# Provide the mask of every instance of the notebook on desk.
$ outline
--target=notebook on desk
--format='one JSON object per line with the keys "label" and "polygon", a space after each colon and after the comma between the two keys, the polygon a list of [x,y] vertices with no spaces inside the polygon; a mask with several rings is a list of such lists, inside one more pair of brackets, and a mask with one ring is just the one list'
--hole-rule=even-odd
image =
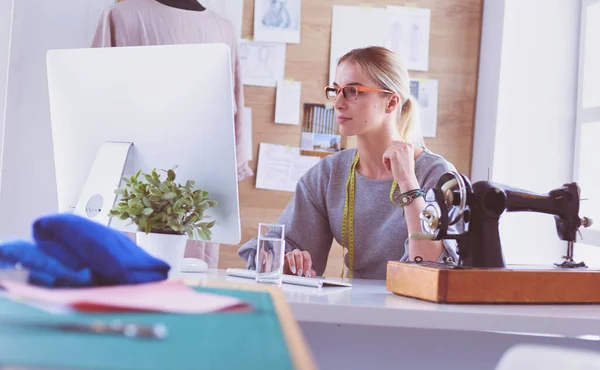
{"label": "notebook on desk", "polygon": [[[291,275],[283,275],[282,283],[320,288],[324,286],[352,287],[351,283],[339,280],[320,277],[311,278]],[[251,279],[255,279],[257,271],[238,268],[230,268],[226,270],[227,275],[232,276]]]}

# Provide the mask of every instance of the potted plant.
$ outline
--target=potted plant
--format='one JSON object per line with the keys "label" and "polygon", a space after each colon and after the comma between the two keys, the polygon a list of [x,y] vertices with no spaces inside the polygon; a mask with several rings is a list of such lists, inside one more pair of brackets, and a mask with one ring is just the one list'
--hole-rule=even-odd
{"label": "potted plant", "polygon": [[203,215],[206,210],[217,205],[216,201],[209,199],[207,191],[194,188],[196,182],[189,180],[183,185],[176,183],[175,165],[172,169],[163,170],[167,176],[163,181],[155,168],[148,174],[141,171],[130,177],[123,177],[124,186],[114,191],[120,196],[116,204],[110,211],[109,216],[129,221],[137,226],[137,244],[150,254],[167,262],[175,273],[180,271],[188,238],[198,237],[203,240],[211,240],[211,229],[215,224],[216,220],[208,221],[209,217]]}

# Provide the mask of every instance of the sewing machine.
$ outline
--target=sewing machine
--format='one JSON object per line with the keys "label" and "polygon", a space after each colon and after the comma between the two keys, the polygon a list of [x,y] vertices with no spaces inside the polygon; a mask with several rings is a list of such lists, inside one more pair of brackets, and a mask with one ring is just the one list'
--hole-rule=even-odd
{"label": "sewing machine", "polygon": [[[471,183],[466,176],[452,171],[441,176],[436,186],[428,190],[425,196],[425,205],[420,215],[422,232],[412,233],[409,237],[414,240],[435,240],[454,239],[457,243],[458,261],[448,260],[441,262],[424,261],[418,257],[407,263],[390,261],[388,265],[387,284],[389,290],[395,293],[437,302],[514,302],[545,303],[556,302],[567,303],[600,302],[600,293],[593,292],[600,285],[600,271],[589,269],[584,262],[574,262],[574,248],[579,228],[592,226],[592,219],[579,216],[580,190],[577,183],[568,183],[545,194],[539,194],[486,181]],[[499,231],[499,220],[504,212],[521,212],[526,211],[554,215],[558,238],[567,242],[566,254],[562,256],[562,262],[546,268],[521,266],[513,267],[505,265]]]}

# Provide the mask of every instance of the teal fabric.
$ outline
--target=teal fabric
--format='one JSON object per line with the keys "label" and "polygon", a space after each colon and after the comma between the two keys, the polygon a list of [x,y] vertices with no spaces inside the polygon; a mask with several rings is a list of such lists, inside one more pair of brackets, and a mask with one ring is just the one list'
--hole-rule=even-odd
{"label": "teal fabric", "polygon": [[[56,315],[0,297],[0,366],[10,364],[45,366],[78,369],[125,369],[129,370],[168,369],[293,369],[290,355],[269,293],[210,288],[195,288],[200,291],[235,296],[255,306],[253,312],[242,312],[218,313],[201,315],[149,314],[130,313],[126,314],[80,314]],[[170,335],[164,340],[143,340],[107,335],[61,332],[10,326],[1,323],[12,319],[51,322],[68,321],[89,322],[97,320],[112,320],[117,319],[130,322],[153,323],[159,322],[165,324]]]}

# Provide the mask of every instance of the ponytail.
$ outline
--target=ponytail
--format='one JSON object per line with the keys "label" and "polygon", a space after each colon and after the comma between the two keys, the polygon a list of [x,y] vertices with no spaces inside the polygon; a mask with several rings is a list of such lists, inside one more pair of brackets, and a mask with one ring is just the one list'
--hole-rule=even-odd
{"label": "ponytail", "polygon": [[398,130],[401,136],[408,142],[416,146],[424,146],[424,141],[421,130],[420,123],[419,105],[415,98],[409,95],[407,99],[402,106],[398,116]]}

